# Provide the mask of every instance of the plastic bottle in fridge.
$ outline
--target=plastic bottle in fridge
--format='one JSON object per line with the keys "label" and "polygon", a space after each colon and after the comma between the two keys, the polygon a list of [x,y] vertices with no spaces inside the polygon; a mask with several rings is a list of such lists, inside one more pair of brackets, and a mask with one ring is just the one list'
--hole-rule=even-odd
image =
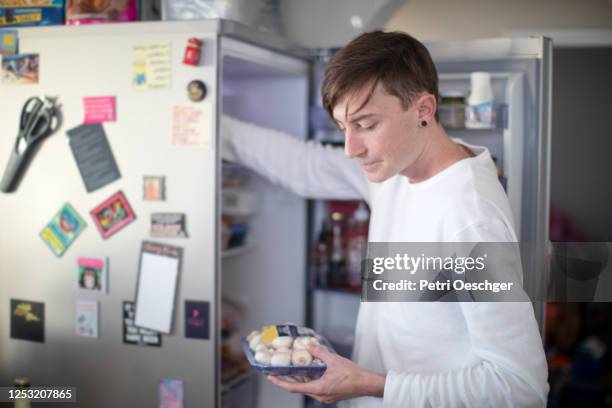
{"label": "plastic bottle in fridge", "polygon": [[466,128],[473,129],[480,129],[495,128],[495,102],[491,82],[491,75],[487,72],[473,72],[470,77],[471,81],[471,85],[470,94],[468,98],[468,105],[466,109]]}
{"label": "plastic bottle in fridge", "polygon": [[347,233],[347,282],[350,289],[357,291],[361,290],[362,278],[361,266],[366,254],[368,238],[368,226],[369,214],[364,203],[361,202],[349,221]]}

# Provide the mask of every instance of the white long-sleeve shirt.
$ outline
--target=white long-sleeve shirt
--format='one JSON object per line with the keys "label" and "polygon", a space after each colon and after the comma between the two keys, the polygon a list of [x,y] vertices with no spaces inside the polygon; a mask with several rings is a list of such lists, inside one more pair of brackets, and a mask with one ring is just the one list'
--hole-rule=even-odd
{"label": "white long-sleeve shirt", "polygon": [[[548,390],[546,361],[532,307],[530,302],[487,303],[435,302],[362,302],[358,315],[353,360],[360,366],[386,375],[384,398],[363,397],[349,401],[351,408],[400,407],[545,407]],[[508,199],[497,179],[495,167],[487,149],[469,146],[477,156],[459,161],[427,180],[413,185],[405,176],[397,175],[381,183],[370,183],[357,163],[347,158],[341,149],[303,142],[279,132],[223,117],[222,121],[223,153],[226,159],[240,162],[299,195],[312,198],[365,199],[371,208],[369,242],[516,242]],[[522,282],[522,276],[512,276],[509,280]]]}

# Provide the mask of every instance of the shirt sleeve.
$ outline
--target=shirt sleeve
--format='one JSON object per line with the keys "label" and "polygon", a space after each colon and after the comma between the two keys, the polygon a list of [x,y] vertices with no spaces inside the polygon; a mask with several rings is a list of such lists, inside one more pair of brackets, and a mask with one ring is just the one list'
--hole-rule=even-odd
{"label": "shirt sleeve", "polygon": [[347,157],[341,149],[321,145],[314,142],[305,142],[278,131],[243,122],[223,114],[221,121],[221,141],[222,157],[226,160],[240,163],[264,176],[272,182],[280,185],[301,196],[308,198],[350,200],[364,199],[369,201],[369,194],[367,178],[357,163]]}
{"label": "shirt sleeve", "polygon": [[[405,372],[389,371],[386,378],[383,402],[385,408],[400,407],[545,407],[549,388],[547,380],[548,372],[541,339],[531,302],[461,302],[460,306],[467,325],[473,353],[479,361],[476,365],[462,369],[445,372],[413,373],[408,366]],[[456,242],[506,242],[514,236],[503,222],[487,220],[475,223],[459,233]],[[511,281],[517,277],[509,277]]]}

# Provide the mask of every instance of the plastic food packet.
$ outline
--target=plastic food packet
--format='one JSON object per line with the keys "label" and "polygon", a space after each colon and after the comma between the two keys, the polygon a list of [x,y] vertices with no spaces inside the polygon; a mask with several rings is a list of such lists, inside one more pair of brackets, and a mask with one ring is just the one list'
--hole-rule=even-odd
{"label": "plastic food packet", "polygon": [[251,366],[266,375],[289,377],[294,380],[301,382],[311,381],[321,377],[326,369],[325,363],[313,357],[306,349],[306,343],[315,342],[325,347],[332,352],[336,353],[328,340],[318,334],[312,329],[291,324],[283,324],[281,325],[270,325],[259,330],[255,330],[241,340],[243,350]]}

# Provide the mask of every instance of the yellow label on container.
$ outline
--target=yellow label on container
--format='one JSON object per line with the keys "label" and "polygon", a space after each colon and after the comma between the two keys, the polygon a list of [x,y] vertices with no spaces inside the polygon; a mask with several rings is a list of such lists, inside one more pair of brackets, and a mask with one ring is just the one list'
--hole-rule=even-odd
{"label": "yellow label on container", "polygon": [[263,342],[266,346],[269,346],[275,338],[279,337],[279,334],[276,326],[275,325],[271,325],[266,327],[262,329],[261,334],[261,338]]}

